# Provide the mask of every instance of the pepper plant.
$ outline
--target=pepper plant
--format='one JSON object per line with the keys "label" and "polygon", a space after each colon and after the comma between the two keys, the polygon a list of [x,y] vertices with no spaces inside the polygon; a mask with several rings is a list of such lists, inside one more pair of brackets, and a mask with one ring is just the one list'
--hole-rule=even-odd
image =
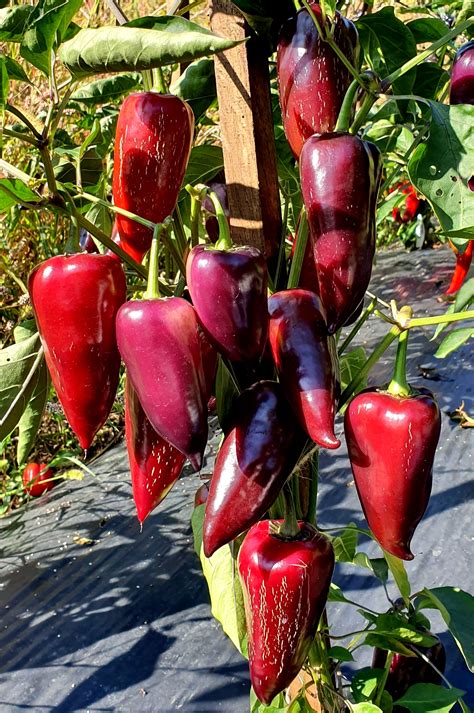
{"label": "pepper plant", "polygon": [[[410,331],[433,326],[437,337],[455,321],[462,325],[446,333],[436,355],[442,357],[473,337],[474,289],[468,280],[445,315],[417,317],[410,305],[387,304],[369,291],[377,228],[405,197],[399,187],[408,180],[433,213],[440,240],[449,240],[459,254],[469,255],[474,237],[472,47],[468,4],[449,3],[450,22],[439,3],[405,21],[389,7],[367,2],[356,16],[345,2],[233,2],[247,20],[249,34],[268,53],[284,228],[276,261],[250,246],[233,245],[222,182],[223,157],[218,141],[219,118],[212,56],[238,44],[178,15],[157,14],[128,20],[114,1],[121,25],[84,20],[82,1],[39,0],[36,5],[6,4],[0,10],[0,37],[7,50],[0,57],[1,176],[0,213],[12,233],[36,215],[62,228],[41,250],[43,261],[29,276],[14,274],[4,257],[6,271],[24,293],[16,315],[22,337],[0,350],[0,439],[17,439],[17,467],[22,470],[34,443],[52,383],[79,443],[87,451],[113,405],[119,379],[119,353],[126,367],[126,441],[138,518],[141,524],[175,484],[186,458],[199,471],[208,436],[207,411],[214,397],[223,437],[209,488],[200,489],[191,521],[215,615],[240,652],[250,660],[251,711],[321,711],[391,712],[394,704],[412,711],[449,711],[456,703],[467,712],[462,693],[444,677],[444,648],[432,633],[424,609],[438,608],[472,671],[473,597],[454,586],[411,592],[404,561],[414,558],[409,543],[428,503],[441,418],[435,395],[406,382],[406,358]],[[344,413],[350,464],[369,529],[345,528],[324,532],[317,528],[319,449],[341,446],[334,429],[335,414]],[[346,560],[370,570],[385,585],[390,573],[401,595],[384,613],[360,606],[367,623],[363,631],[347,633],[348,646],[334,646],[326,601],[354,605],[331,581],[335,565]],[[391,383],[365,390],[369,371],[397,338],[398,348]],[[370,355],[349,345],[368,319],[386,322],[387,333]],[[48,95],[37,117],[15,100],[15,87],[34,83]],[[361,645],[374,648],[373,666],[350,676],[343,667]],[[379,543],[382,557],[370,559],[356,548],[359,533]],[[191,63],[173,83],[173,72],[183,62]],[[230,596],[221,599],[222,582],[230,582]],[[449,97],[450,70],[456,65]]]}

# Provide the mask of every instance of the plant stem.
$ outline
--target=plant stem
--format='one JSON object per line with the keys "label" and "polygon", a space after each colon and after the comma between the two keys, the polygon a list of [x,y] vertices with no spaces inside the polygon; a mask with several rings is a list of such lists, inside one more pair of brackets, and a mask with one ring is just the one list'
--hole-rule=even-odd
{"label": "plant stem", "polygon": [[160,93],[165,94],[168,92],[168,87],[166,83],[163,71],[161,67],[157,67],[154,71],[154,76],[156,85]]}
{"label": "plant stem", "polygon": [[307,517],[308,522],[316,527],[317,525],[317,518],[316,514],[317,510],[318,485],[319,475],[319,449],[317,449],[312,451],[311,460],[311,476]]}
{"label": "plant stem", "polygon": [[367,307],[362,313],[358,320],[351,331],[340,346],[338,350],[338,354],[340,357],[347,347],[352,341],[363,325],[374,311],[377,304],[377,297],[374,296],[372,300]]}
{"label": "plant stem", "polygon": [[467,310],[463,312],[447,314],[438,316],[421,318],[416,318],[410,319],[407,325],[408,329],[415,327],[420,327],[454,322],[474,319],[474,310]]}
{"label": "plant stem", "polygon": [[209,195],[214,207],[219,229],[219,238],[216,244],[216,249],[227,250],[232,247],[232,242],[228,220],[221,203],[217,195],[214,191],[210,191]]}
{"label": "plant stem", "polygon": [[287,481],[284,487],[284,519],[279,528],[279,536],[284,539],[294,539],[299,533],[299,529],[295,511],[294,503],[290,485]]}
{"label": "plant stem", "polygon": [[177,205],[173,213],[172,219],[173,223],[173,228],[174,232],[183,261],[184,261],[187,256],[186,254],[188,250],[188,241],[185,232],[184,225],[179,207],[179,205]]}
{"label": "plant stem", "polygon": [[398,396],[408,396],[410,393],[410,387],[407,380],[406,371],[407,346],[408,340],[408,329],[400,333],[398,345],[394,371],[392,379],[388,387],[388,392],[393,395]]}
{"label": "plant stem", "polygon": [[24,142],[34,146],[38,148],[38,140],[25,134],[12,130],[13,129],[3,128],[3,134],[8,137],[17,139]]}
{"label": "plant stem", "polygon": [[326,32],[326,24],[324,27],[324,32],[314,12],[310,6],[307,0],[300,0],[312,19],[316,27],[320,37],[320,39],[328,44],[344,65],[348,70],[353,78],[364,88],[366,88],[364,82],[360,75],[347,58],[335,42],[330,34]]}
{"label": "plant stem", "polygon": [[34,180],[30,175],[24,172],[20,169],[1,158],[0,159],[0,169],[4,170],[8,174],[28,184]]}
{"label": "plant stem", "polygon": [[426,50],[409,60],[400,67],[385,78],[382,83],[383,89],[385,90],[393,84],[398,79],[403,75],[419,64],[423,62],[433,54],[437,50],[445,45],[452,39],[465,31],[470,25],[474,23],[474,19],[468,19],[455,27],[441,38],[430,45]]}
{"label": "plant stem", "polygon": [[390,331],[379,344],[356,375],[345,389],[341,395],[338,406],[339,411],[347,403],[354,392],[358,387],[364,378],[394,340],[398,337],[402,330],[399,326],[394,325]]}
{"label": "plant stem", "polygon": [[295,238],[296,242],[295,249],[291,263],[290,271],[287,283],[287,288],[289,289],[297,287],[299,282],[302,267],[305,255],[309,231],[308,223],[305,209],[302,207],[297,228],[297,234]]}
{"label": "plant stem", "polygon": [[5,110],[10,113],[17,117],[33,134],[40,142],[43,138],[41,133],[37,130],[33,124],[20,110],[13,106],[7,103],[5,106]]}
{"label": "plant stem", "polygon": [[144,294],[144,299],[150,300],[153,299],[157,299],[160,297],[159,284],[159,249],[160,237],[164,229],[163,224],[156,224],[154,231],[150,253],[149,260],[149,269],[148,274],[147,289]]}
{"label": "plant stem", "polygon": [[191,234],[191,244],[193,247],[199,244],[199,230],[201,215],[201,201],[200,197],[190,193],[191,203],[190,212]]}
{"label": "plant stem", "polygon": [[354,103],[356,99],[357,94],[360,84],[355,78],[349,86],[344,97],[343,103],[339,113],[335,129],[335,132],[348,132],[351,122]]}
{"label": "plant stem", "polygon": [[393,652],[390,651],[387,653],[387,657],[384,669],[384,673],[381,677],[377,687],[377,693],[374,701],[375,705],[380,707],[381,698],[388,678],[393,657]]}
{"label": "plant stem", "polygon": [[367,94],[352,124],[350,129],[350,133],[354,135],[357,134],[358,130],[363,126],[372,107],[377,99],[377,96],[371,94]]}
{"label": "plant stem", "polygon": [[113,205],[107,201],[86,192],[80,191],[77,197],[84,198],[90,202],[99,204],[114,212],[129,218],[153,231],[156,224],[148,220],[126,210]]}

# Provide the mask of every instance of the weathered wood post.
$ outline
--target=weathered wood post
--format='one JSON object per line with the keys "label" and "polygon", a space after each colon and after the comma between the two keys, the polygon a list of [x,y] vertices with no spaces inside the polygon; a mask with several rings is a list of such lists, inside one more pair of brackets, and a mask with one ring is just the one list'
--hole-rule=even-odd
{"label": "weathered wood post", "polygon": [[[259,43],[251,39],[245,43],[216,56],[215,60],[221,134],[230,214],[230,224],[233,241],[237,244],[253,245],[264,251],[267,258],[274,257],[278,249],[282,227],[269,78],[268,59]],[[216,34],[234,39],[242,39],[249,36],[250,32],[243,18],[229,0],[212,0],[211,27]]]}

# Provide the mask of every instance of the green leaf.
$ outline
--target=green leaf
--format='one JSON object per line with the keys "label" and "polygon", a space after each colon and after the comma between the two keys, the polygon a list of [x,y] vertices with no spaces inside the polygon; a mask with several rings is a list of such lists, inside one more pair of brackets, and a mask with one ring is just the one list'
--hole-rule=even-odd
{"label": "green leaf", "polygon": [[401,698],[397,699],[396,704],[400,705],[414,713],[448,713],[456,702],[465,692],[455,688],[448,688],[430,683],[418,683],[411,686]]}
{"label": "green leaf", "polygon": [[349,601],[344,595],[341,589],[335,584],[331,582],[328,594],[328,601],[335,602],[339,602],[348,603]]}
{"label": "green leaf", "polygon": [[[80,169],[82,185],[84,187],[90,189],[99,183],[104,167],[103,161],[102,157],[98,154],[97,149],[94,147],[87,150],[80,162]],[[57,180],[62,183],[76,186],[76,176],[77,178],[75,161],[71,161],[66,158],[62,158],[54,168],[54,173]],[[64,153],[70,156],[75,156],[74,151],[76,151],[76,157],[80,154],[81,146],[74,149],[67,149],[63,152],[57,149],[56,154]]]}
{"label": "green leaf", "polygon": [[250,690],[250,713],[289,713],[283,692],[277,695],[268,706],[260,702],[255,694],[255,693],[252,687]]}
{"label": "green leaf", "polygon": [[443,37],[449,30],[448,26],[439,18],[431,17],[427,17],[425,18],[417,18],[407,23],[407,27],[413,35],[417,44],[430,42],[431,43]]}
{"label": "green leaf", "polygon": [[415,186],[430,202],[440,222],[443,232],[459,231],[474,225],[474,196],[467,183],[474,174],[474,133],[472,127],[474,120],[474,106],[466,105],[449,106],[430,101],[432,114],[429,138],[416,148],[408,164],[409,179]]}
{"label": "green leaf", "polygon": [[376,577],[381,581],[385,583],[388,579],[388,566],[386,560],[383,558],[369,558],[367,554],[363,552],[357,552],[353,559],[353,563],[368,569],[373,572]]}
{"label": "green leaf", "polygon": [[[374,44],[379,46],[383,56],[386,73],[389,74],[400,67],[407,61],[416,55],[417,51],[416,43],[413,35],[403,22],[396,17],[392,7],[386,7],[377,12],[363,16],[357,21],[356,25],[360,35],[360,40],[366,56],[374,55]],[[394,83],[393,90],[395,94],[411,94],[416,71],[411,70]]]}
{"label": "green leaf", "polygon": [[216,393],[216,405],[219,422],[224,432],[227,430],[229,419],[233,411],[233,406],[238,395],[238,390],[232,376],[222,358],[219,358],[216,376],[216,383],[215,387]]}
{"label": "green leaf", "polygon": [[10,79],[20,81],[31,83],[25,71],[21,65],[17,61],[12,58],[8,56],[4,56],[7,71]]}
{"label": "green leaf", "polygon": [[191,523],[193,534],[194,548],[197,555],[200,556],[201,551],[203,534],[202,535],[203,528],[203,524],[205,512],[205,502],[203,504],[196,506],[193,511],[191,518]]}
{"label": "green leaf", "polygon": [[[105,234],[110,236],[112,231],[112,220],[110,212],[106,207],[100,204],[92,204],[86,212],[85,217],[94,225],[101,229]],[[102,247],[101,243],[98,247]]]}
{"label": "green leaf", "polygon": [[355,555],[358,542],[358,534],[354,524],[350,523],[341,534],[332,540],[336,561],[341,562],[352,562]]}
{"label": "green leaf", "polygon": [[402,597],[405,599],[409,598],[411,591],[410,585],[403,561],[396,557],[390,554],[384,550],[383,553],[389,568],[394,578]]}
{"label": "green leaf", "polygon": [[224,165],[222,150],[220,146],[205,144],[193,147],[183,183],[184,186],[188,184],[206,183],[216,176],[216,174],[223,169]]}
{"label": "green leaf", "polygon": [[350,704],[350,709],[352,713],[382,713],[382,710],[376,705],[372,703],[366,702],[361,702],[363,703]]}
{"label": "green leaf", "polygon": [[171,93],[179,97],[189,103],[193,111],[196,123],[217,97],[214,64],[214,60],[204,58],[190,64],[176,82],[171,87]]}
{"label": "green leaf", "polygon": [[333,18],[335,14],[336,8],[336,0],[320,0],[320,4],[326,16]]}
{"label": "green leaf", "polygon": [[329,657],[338,661],[348,662],[354,660],[352,653],[346,648],[341,646],[332,646],[327,653]]}
{"label": "green leaf", "polygon": [[382,205],[377,210],[377,216],[376,221],[377,227],[385,220],[387,216],[391,214],[393,209],[400,206],[404,201],[406,197],[405,194],[401,193],[400,191],[396,190],[389,194]]}
{"label": "green leaf", "polygon": [[396,637],[384,633],[370,632],[365,637],[364,644],[371,647],[395,652],[407,657],[415,657],[416,655],[411,649]]}
{"label": "green leaf", "polygon": [[71,40],[63,44],[60,51],[60,59],[75,78],[95,73],[111,72],[140,71],[182,62],[186,62],[234,47],[241,42],[219,37],[208,30],[181,17],[154,17],[154,29],[126,26],[83,29]]}
{"label": "green leaf", "polygon": [[449,630],[456,642],[463,656],[470,671],[474,673],[474,598],[471,594],[456,587],[445,587],[424,589],[416,608],[434,608],[439,610]]}
{"label": "green leaf", "polygon": [[449,81],[449,74],[435,63],[431,62],[425,62],[417,66],[416,76],[413,88],[413,93],[419,96],[425,97],[428,99],[436,99]]}
{"label": "green leaf", "polygon": [[33,13],[34,7],[27,4],[19,5],[0,9],[0,41],[5,42],[21,42],[24,32],[31,14]]}
{"label": "green leaf", "polygon": [[0,147],[3,140],[3,132],[5,106],[7,102],[8,98],[9,90],[9,77],[7,69],[6,60],[4,56],[0,54]]}
{"label": "green leaf", "polygon": [[20,343],[12,345],[0,350],[0,440],[6,438],[17,425],[29,401],[38,381],[38,371],[41,361],[39,356],[40,342],[39,335],[35,334]]}
{"label": "green leaf", "polygon": [[[37,202],[41,202],[41,197],[30,189],[24,182],[18,179],[12,179],[4,178],[0,180],[0,214],[6,212],[13,206],[17,204],[16,197],[20,200],[31,203]],[[1,189],[3,187],[7,188],[8,193]]]}
{"label": "green leaf", "polygon": [[[383,674],[383,670],[370,668],[366,667],[357,672],[351,683],[351,690],[356,703],[365,703],[371,700],[375,693],[379,682]],[[355,706],[351,706],[351,710],[354,710]],[[357,713],[361,713],[360,708]]]}
{"label": "green leaf", "polygon": [[444,358],[464,344],[470,339],[474,337],[474,329],[471,327],[462,328],[454,329],[445,336],[434,355],[435,357],[440,359]]}
{"label": "green leaf", "polygon": [[27,27],[22,40],[20,52],[21,56],[49,76],[50,75],[52,50],[59,43],[73,17],[82,5],[82,0],[39,0],[29,18]]}
{"label": "green leaf", "polygon": [[121,98],[141,86],[140,74],[136,73],[126,73],[93,81],[81,87],[72,95],[71,99],[88,105],[98,105],[111,102]]}
{"label": "green leaf", "polygon": [[460,312],[472,302],[474,301],[474,277],[466,281],[461,287],[456,296],[454,307],[454,312]]}
{"label": "green leaf", "polygon": [[419,630],[407,621],[403,615],[396,613],[385,613],[378,616],[375,623],[376,627],[375,631],[370,633],[380,634],[396,638],[400,641],[427,648],[436,644],[438,639],[424,631]]}

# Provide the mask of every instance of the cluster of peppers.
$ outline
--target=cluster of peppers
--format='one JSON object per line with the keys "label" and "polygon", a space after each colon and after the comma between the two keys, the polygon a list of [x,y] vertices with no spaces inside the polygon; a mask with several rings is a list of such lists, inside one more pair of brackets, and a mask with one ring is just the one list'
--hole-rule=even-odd
{"label": "cluster of peppers", "polygon": [[[138,261],[151,249],[148,287],[143,299],[126,300],[125,272],[114,254],[84,253],[51,258],[32,271],[29,289],[52,380],[66,416],[82,447],[87,450],[109,413],[116,394],[121,358],[127,371],[125,403],[126,441],[139,522],[164,498],[178,478],[186,458],[199,471],[207,441],[207,405],[212,392],[219,354],[230,365],[248,364],[255,375],[270,363],[270,372],[242,391],[235,404],[216,461],[209,489],[200,493],[197,502],[207,502],[202,537],[206,557],[246,532],[237,561],[246,607],[251,679],[257,697],[266,704],[291,683],[305,661],[327,600],[335,556],[330,539],[305,521],[297,521],[288,498],[285,521],[264,519],[300,460],[309,439],[322,448],[337,449],[341,444],[334,431],[339,386],[335,333],[358,317],[370,278],[375,245],[375,215],[382,161],[377,147],[349,132],[347,107],[342,123],[339,115],[351,80],[345,66],[319,35],[310,13],[304,8],[282,26],[278,47],[277,64],[284,129],[299,167],[310,236],[305,287],[276,292],[269,298],[265,257],[254,247],[232,247],[224,219],[217,244],[193,246],[187,257],[186,274],[189,297],[158,297],[158,241],[163,222],[176,206],[193,139],[193,115],[188,105],[177,97],[150,92],[132,94],[123,102],[117,126],[113,181],[118,243]],[[440,430],[440,411],[430,391],[409,387],[405,378],[406,332],[400,338],[394,378],[387,388],[368,389],[351,399],[344,418],[349,456],[361,504],[374,537],[387,552],[406,560],[411,559],[410,542],[429,500],[434,456]],[[357,62],[358,44],[355,26],[336,12],[332,37],[352,63]],[[157,225],[156,231],[127,217],[127,210]],[[311,9],[323,23],[318,4]],[[52,310],[51,300],[61,293]]]}

